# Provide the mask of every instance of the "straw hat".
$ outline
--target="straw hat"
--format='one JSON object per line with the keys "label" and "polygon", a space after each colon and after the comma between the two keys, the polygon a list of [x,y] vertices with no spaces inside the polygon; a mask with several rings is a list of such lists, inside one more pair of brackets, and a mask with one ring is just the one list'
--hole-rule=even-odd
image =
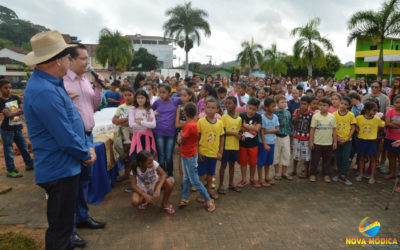
{"label": "straw hat", "polygon": [[67,44],[62,36],[59,31],[55,30],[49,31],[41,32],[33,36],[30,41],[32,47],[32,51],[25,56],[24,61],[26,65],[33,65],[38,64],[44,62],[58,54],[67,48],[77,46],[73,44]]}

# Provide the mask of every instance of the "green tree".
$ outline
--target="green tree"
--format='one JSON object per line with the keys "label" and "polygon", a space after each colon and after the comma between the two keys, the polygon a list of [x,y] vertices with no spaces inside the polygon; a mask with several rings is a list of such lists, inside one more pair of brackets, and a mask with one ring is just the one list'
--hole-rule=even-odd
{"label": "green tree", "polygon": [[158,61],[156,56],[150,53],[144,48],[140,48],[139,50],[133,53],[133,57],[132,66],[133,68],[138,70],[139,71],[147,71],[154,70],[158,68]]}
{"label": "green tree", "polygon": [[310,21],[304,26],[299,27],[295,28],[291,31],[291,36],[297,36],[300,38],[294,43],[293,49],[294,59],[302,62],[302,64],[307,64],[308,70],[308,75],[312,77],[312,71],[313,63],[317,63],[317,65],[323,65],[325,61],[324,58],[325,57],[324,52],[321,46],[328,51],[333,51],[333,47],[330,41],[324,37],[322,37],[320,33],[317,29],[317,27],[320,23],[320,18],[315,18]]}
{"label": "green tree", "polygon": [[274,76],[278,76],[279,78],[282,74],[286,75],[287,73],[287,66],[285,62],[284,63],[283,58],[287,56],[286,54],[277,50],[277,46],[276,44],[272,44],[271,48],[267,49],[263,51],[263,58],[260,59],[259,62],[260,69],[267,73],[268,72],[272,73]]}
{"label": "green tree", "polygon": [[389,2],[383,2],[382,7],[377,11],[368,10],[366,11],[358,11],[352,16],[348,22],[348,28],[351,32],[348,37],[348,46],[358,37],[366,37],[372,40],[377,40],[380,46],[379,45],[378,72],[378,76],[382,76],[383,72],[383,66],[384,62],[383,53],[383,47],[385,39],[389,36],[398,36],[400,33],[400,13],[398,9],[398,0],[392,0]]}
{"label": "green tree", "polygon": [[195,42],[199,47],[201,39],[200,36],[200,32],[203,31],[204,35],[208,38],[211,34],[211,32],[209,24],[206,19],[208,17],[208,13],[201,9],[193,8],[192,9],[191,2],[189,2],[182,5],[178,5],[174,7],[167,10],[165,14],[169,19],[165,22],[163,26],[164,32],[164,37],[173,39],[177,43],[179,47],[184,49],[186,57],[185,62],[185,75],[188,76],[188,69],[189,65],[188,60],[188,55],[189,51],[193,48]]}
{"label": "green tree", "polygon": [[237,56],[237,61],[239,61],[241,67],[243,72],[246,71],[247,66],[250,66],[250,73],[252,72],[254,67],[262,57],[262,52],[263,48],[260,44],[254,43],[254,39],[252,37],[250,41],[245,41],[241,43],[242,50]]}
{"label": "green tree", "polygon": [[19,19],[16,13],[12,10],[6,7],[0,5],[0,37],[7,40],[12,41],[15,46],[22,46],[22,43],[29,42],[31,37],[37,33],[48,30],[46,27],[39,25],[34,24],[28,21],[23,20]]}
{"label": "green tree", "polygon": [[202,66],[203,65],[199,62],[191,62],[190,64],[189,62],[189,67],[192,71],[197,72],[200,70],[201,70]]}
{"label": "green tree", "polygon": [[0,47],[11,47],[15,46],[12,41],[5,39],[0,38]]}
{"label": "green tree", "polygon": [[113,71],[113,76],[116,80],[116,69],[124,70],[131,64],[132,60],[132,45],[130,41],[123,37],[119,31],[113,32],[106,28],[103,28],[100,32],[99,42],[99,46],[96,50],[96,59],[104,66],[108,63],[109,67],[111,67]]}

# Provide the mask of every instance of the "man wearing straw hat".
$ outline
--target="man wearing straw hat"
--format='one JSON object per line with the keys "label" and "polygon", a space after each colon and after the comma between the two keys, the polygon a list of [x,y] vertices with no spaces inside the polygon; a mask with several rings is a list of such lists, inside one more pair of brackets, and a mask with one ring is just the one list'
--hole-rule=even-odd
{"label": "man wearing straw hat", "polygon": [[86,140],[84,125],[80,116],[64,87],[63,78],[69,68],[70,62],[70,57],[68,48],[75,45],[67,45],[58,31],[46,31],[35,35],[30,39],[32,50],[24,59],[26,65],[36,65],[33,73],[28,82],[24,95],[24,107],[29,139],[32,143],[32,147],[35,157],[35,180],[38,185],[45,189],[49,196],[47,203],[47,216],[49,227],[46,232],[46,249],[72,249],[70,238],[73,230],[74,216],[81,165],[88,166],[92,165],[96,159],[94,148],[90,147],[91,143]]}

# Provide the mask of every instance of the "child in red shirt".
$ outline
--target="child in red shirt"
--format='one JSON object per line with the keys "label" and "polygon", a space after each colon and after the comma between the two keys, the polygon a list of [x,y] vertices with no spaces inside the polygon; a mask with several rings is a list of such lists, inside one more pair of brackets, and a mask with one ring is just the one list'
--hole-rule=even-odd
{"label": "child in red shirt", "polygon": [[183,113],[186,118],[186,123],[182,129],[182,132],[178,136],[178,143],[180,146],[180,152],[182,159],[183,180],[182,197],[180,202],[178,206],[181,207],[187,206],[189,202],[189,197],[191,185],[193,185],[203,198],[206,202],[208,211],[212,213],[215,209],[215,204],[213,198],[212,200],[203,184],[200,180],[198,174],[197,168],[198,162],[198,152],[197,147],[199,136],[199,132],[195,118],[197,114],[197,107],[195,103],[189,102],[184,107]]}

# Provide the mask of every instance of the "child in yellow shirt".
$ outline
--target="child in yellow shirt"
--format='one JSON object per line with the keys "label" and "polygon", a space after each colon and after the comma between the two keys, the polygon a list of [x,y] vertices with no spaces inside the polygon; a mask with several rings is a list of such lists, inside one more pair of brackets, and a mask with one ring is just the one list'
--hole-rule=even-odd
{"label": "child in yellow shirt", "polygon": [[217,119],[215,116],[218,110],[218,104],[217,100],[213,97],[208,97],[205,102],[205,109],[206,117],[200,118],[197,123],[198,128],[200,136],[199,145],[199,158],[198,173],[202,182],[204,181],[205,175],[207,180],[207,184],[206,188],[211,197],[215,200],[218,199],[218,195],[212,192],[212,179],[215,175],[216,163],[217,160],[221,160],[224,146],[224,130],[222,121]]}
{"label": "child in yellow shirt", "polygon": [[229,189],[240,193],[241,189],[235,186],[233,182],[234,176],[234,166],[236,161],[238,161],[239,149],[239,140],[241,136],[240,132],[242,121],[241,117],[236,115],[237,98],[230,96],[225,100],[225,106],[227,110],[227,114],[224,114],[221,119],[225,130],[225,145],[221,161],[221,165],[219,175],[220,180],[219,183],[218,193],[223,194],[227,193],[223,186],[224,176],[227,165],[229,162]]}
{"label": "child in yellow shirt", "polygon": [[348,181],[347,175],[349,167],[349,159],[352,147],[352,137],[354,133],[355,129],[356,121],[354,114],[348,111],[351,107],[351,98],[346,96],[342,97],[339,108],[332,114],[335,116],[336,122],[337,139],[338,143],[336,153],[336,158],[338,169],[338,174],[331,179],[334,181],[339,181],[347,185],[352,185],[349,179]]}
{"label": "child in yellow shirt", "polygon": [[364,104],[364,108],[359,116],[356,117],[358,129],[357,153],[360,157],[359,163],[360,171],[360,175],[356,177],[356,181],[361,181],[363,176],[365,164],[365,160],[369,157],[371,166],[371,176],[368,183],[373,184],[375,183],[375,177],[376,161],[378,153],[376,140],[378,132],[378,128],[385,126],[385,122],[380,119],[376,114],[378,109],[377,105],[373,102],[368,101]]}

